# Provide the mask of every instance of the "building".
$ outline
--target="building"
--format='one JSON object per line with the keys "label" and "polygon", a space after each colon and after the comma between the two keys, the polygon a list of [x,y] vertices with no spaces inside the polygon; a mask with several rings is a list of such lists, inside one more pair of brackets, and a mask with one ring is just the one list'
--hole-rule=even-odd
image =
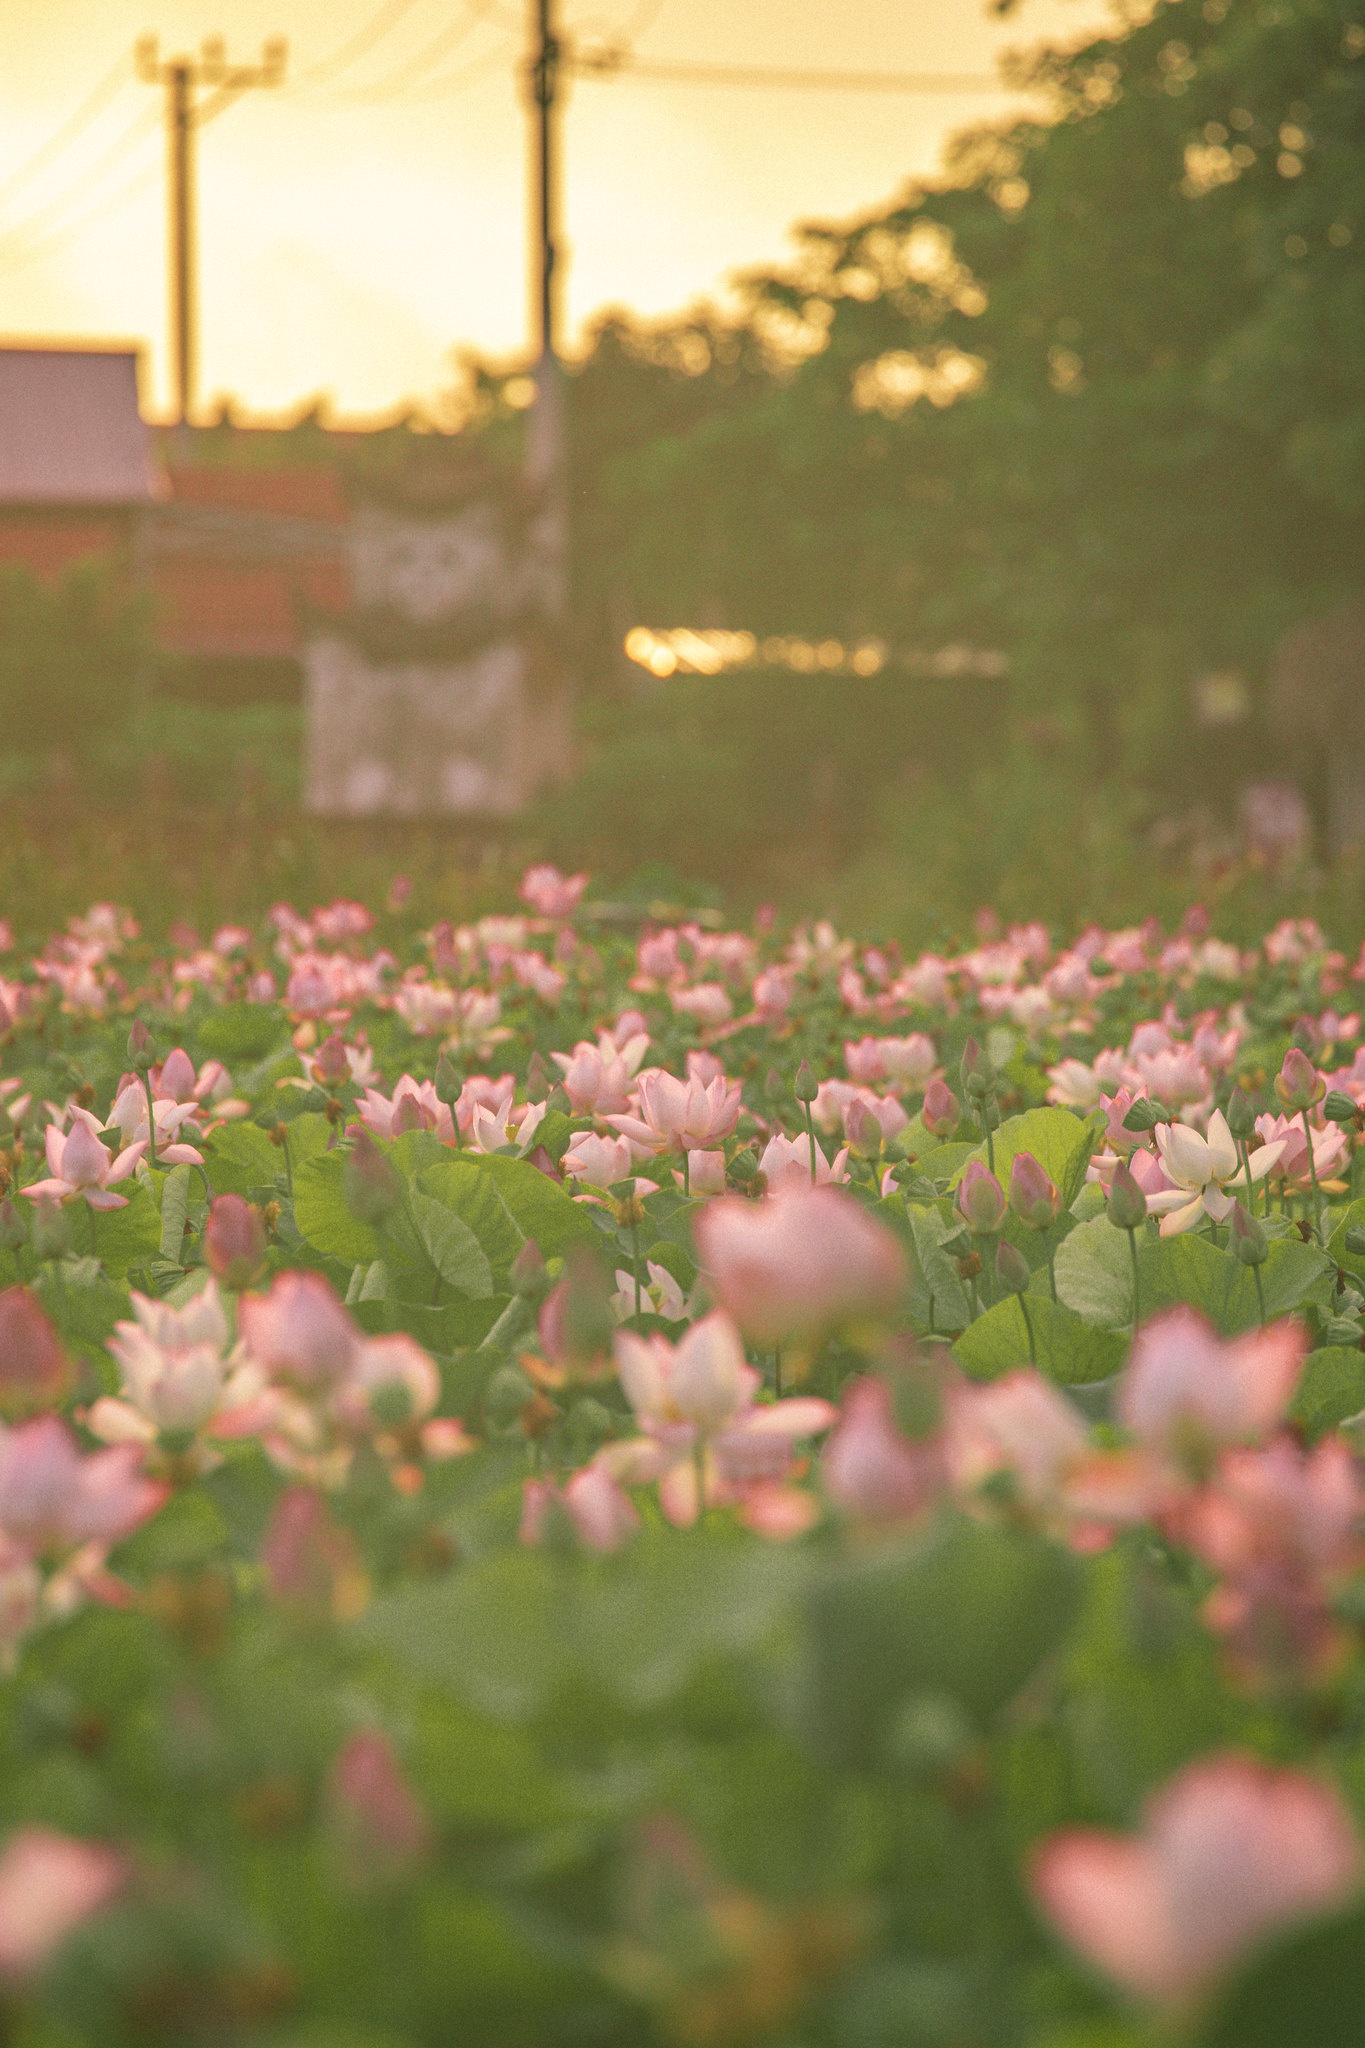
{"label": "building", "polygon": [[0,346],[0,562],[19,562],[45,577],[56,577],[83,560],[102,558],[133,567],[145,521],[164,487],[157,472],[150,434],[139,413],[137,350],[131,348],[22,346]]}

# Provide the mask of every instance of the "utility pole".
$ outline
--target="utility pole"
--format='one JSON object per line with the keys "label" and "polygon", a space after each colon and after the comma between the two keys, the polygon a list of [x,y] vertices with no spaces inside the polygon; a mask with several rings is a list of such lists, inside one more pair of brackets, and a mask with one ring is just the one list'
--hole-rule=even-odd
{"label": "utility pole", "polygon": [[[195,165],[194,139],[197,128],[243,91],[282,83],[288,49],[282,37],[265,41],[258,65],[230,66],[221,37],[205,38],[198,59],[183,54],[161,62],[156,36],[139,39],[134,54],[138,79],[165,90],[168,152],[169,264],[174,414],[176,425],[185,428],[194,409],[198,363]],[[214,96],[202,106],[196,103],[197,87],[214,88]]]}
{"label": "utility pole", "polygon": [[548,560],[547,604],[553,620],[563,607],[565,498],[565,448],[563,375],[558,353],[559,161],[557,120],[562,93],[564,49],[555,26],[554,0],[530,0],[532,48],[527,70],[531,118],[531,177],[534,224],[532,282],[536,398],[529,423],[527,471],[544,504]]}

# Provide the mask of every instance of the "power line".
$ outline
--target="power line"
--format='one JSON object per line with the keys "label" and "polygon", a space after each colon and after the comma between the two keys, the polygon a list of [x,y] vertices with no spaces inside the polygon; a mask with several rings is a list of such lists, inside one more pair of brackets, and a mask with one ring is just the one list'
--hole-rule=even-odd
{"label": "power line", "polygon": [[631,52],[614,47],[579,53],[570,61],[577,76],[607,80],[621,73],[652,82],[707,86],[933,94],[1005,93],[1011,90],[992,74],[811,70],[783,67],[717,65],[636,59]]}
{"label": "power line", "polygon": [[87,229],[98,221],[121,209],[158,181],[161,175],[159,163],[147,165],[123,186],[106,195],[83,213],[77,215],[53,231],[46,240],[13,254],[0,249],[0,269],[11,272],[51,260],[73,244]]}
{"label": "power line", "polygon": [[[420,85],[431,68],[469,36],[495,18],[495,0],[465,0],[462,13],[425,46],[385,76],[347,91],[343,96],[354,103],[373,104],[399,97],[413,85]],[[505,52],[499,51],[499,62]]]}
{"label": "power line", "polygon": [[418,84],[400,93],[368,94],[359,89],[345,96],[350,103],[401,104],[407,106],[423,104],[446,98],[465,90],[504,70],[515,46],[505,43],[456,71],[434,79],[425,87]]}
{"label": "power line", "polygon": [[60,231],[63,224],[59,219],[51,223],[52,216],[61,214],[75,196],[128,154],[158,126],[158,117],[155,111],[144,108],[92,163],[84,168],[57,193],[42,203],[26,219],[0,231],[0,241],[23,237],[37,231],[41,236],[50,221],[54,231]]}
{"label": "power line", "polygon": [[373,17],[334,51],[331,55],[297,73],[291,82],[293,88],[325,83],[348,69],[361,57],[367,54],[410,13],[417,0],[386,0]]}
{"label": "power line", "polygon": [[43,168],[84,132],[112,100],[127,81],[130,74],[128,58],[125,52],[67,119],[31,156],[0,182],[0,198],[5,198],[29,182]]}

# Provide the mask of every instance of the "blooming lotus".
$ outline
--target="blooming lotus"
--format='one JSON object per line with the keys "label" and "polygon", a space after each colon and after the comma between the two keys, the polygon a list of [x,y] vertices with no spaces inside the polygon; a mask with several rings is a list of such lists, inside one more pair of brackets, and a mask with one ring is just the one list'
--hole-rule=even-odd
{"label": "blooming lotus", "polygon": [[543,1480],[528,1480],[524,1483],[522,1514],[519,1533],[521,1542],[534,1545],[542,1541],[551,1511],[556,1506],[566,1515],[575,1534],[585,1547],[604,1555],[619,1548],[639,1527],[639,1514],[618,1483],[600,1463],[578,1469],[562,1488]]}
{"label": "blooming lotus", "polygon": [[56,1124],[47,1125],[44,1144],[50,1177],[25,1187],[21,1192],[31,1200],[51,1199],[64,1204],[83,1197],[92,1208],[109,1209],[126,1206],[127,1197],[112,1191],[116,1184],[130,1176],[147,1147],[144,1139],[135,1140],[112,1157],[97,1134],[99,1127],[88,1112],[73,1108],[71,1128],[64,1134]]}
{"label": "blooming lotus", "polygon": [[763,1493],[780,1486],[791,1470],[796,1442],[827,1429],[838,1413],[829,1402],[814,1398],[789,1399],[762,1406],[754,1405],[762,1376],[746,1363],[740,1333],[724,1311],[714,1311],[689,1328],[675,1347],[659,1334],[644,1339],[624,1330],[616,1333],[615,1354],[621,1384],[644,1432],[638,1439],[606,1446],[593,1463],[623,1485],[658,1482],[660,1502],[669,1519],[682,1527],[692,1524],[704,1504],[739,1501],[754,1487]]}
{"label": "blooming lotus", "polygon": [[153,1514],[165,1499],[165,1489],[142,1475],[140,1450],[125,1444],[82,1455],[66,1425],[54,1416],[44,1416],[0,1434],[0,1532],[32,1556],[62,1555],[92,1544],[102,1549],[124,1538]]}
{"label": "blooming lotus", "polygon": [[638,1114],[611,1114],[605,1119],[622,1135],[650,1152],[671,1148],[704,1149],[727,1137],[734,1129],[741,1105],[741,1083],[718,1077],[706,1085],[694,1078],[683,1081],[656,1069],[640,1076],[636,1095]]}
{"label": "blooming lotus", "polygon": [[905,1279],[904,1257],[895,1237],[852,1198],[831,1187],[791,1188],[756,1203],[728,1197],[710,1203],[697,1219],[696,1236],[706,1277],[720,1302],[754,1341],[772,1343],[794,1338],[804,1343],[853,1318],[883,1316],[899,1298]]}
{"label": "blooming lotus", "polygon": [[1124,1425],[1140,1442],[1170,1450],[1230,1444],[1263,1436],[1281,1422],[1300,1376],[1308,1346],[1307,1333],[1300,1322],[1282,1321],[1231,1340],[1222,1340],[1209,1322],[1194,1310],[1181,1306],[1153,1318],[1138,1330],[1118,1394],[1117,1412]]}
{"label": "blooming lotus", "polygon": [[1305,1133],[1301,1116],[1267,1115],[1256,1118],[1256,1130],[1264,1144],[1282,1142],[1281,1156],[1271,1171],[1272,1180],[1296,1192],[1308,1193],[1315,1178],[1319,1185],[1338,1177],[1350,1156],[1351,1142],[1348,1132],[1333,1124],[1320,1129],[1310,1126],[1312,1166],[1309,1162],[1309,1139]]}
{"label": "blooming lotus", "polygon": [[149,1120],[146,1092],[140,1080],[131,1077],[119,1090],[110,1112],[110,1124],[118,1127],[126,1144],[138,1142],[145,1147],[154,1121],[157,1164],[203,1164],[203,1155],[195,1146],[185,1141],[181,1134],[186,1125],[197,1132],[196,1119],[200,1105],[192,1098],[182,1102],[169,1096],[153,1096],[153,1118]]}
{"label": "blooming lotus", "polygon": [[570,1179],[593,1188],[604,1189],[630,1177],[633,1165],[633,1153],[630,1145],[625,1138],[608,1138],[596,1133],[579,1133],[562,1158],[563,1170]]}
{"label": "blooming lotus", "polygon": [[1130,1837],[1090,1828],[1069,1830],[1047,1840],[1032,1858],[1031,1881],[1040,1905],[1070,1943],[1131,1993],[1160,2004],[1174,2004],[1203,1992],[1270,1933],[1343,1903],[1359,1882],[1362,1855],[1348,1812],[1336,1791],[1299,1771],[1274,1769],[1247,1756],[1227,1754],[1192,1763],[1148,1801],[1141,1833]]}
{"label": "blooming lotus", "polygon": [[390,1141],[405,1130],[418,1128],[432,1131],[446,1143],[455,1143],[456,1132],[451,1108],[437,1097],[433,1080],[419,1082],[405,1072],[396,1084],[391,1097],[386,1097],[375,1087],[366,1087],[357,1104],[360,1123],[376,1137]]}
{"label": "blooming lotus", "polygon": [[[769,1139],[759,1163],[771,1191],[812,1186],[812,1148],[808,1137],[791,1138],[779,1133]],[[818,1141],[814,1148],[814,1185],[840,1184],[847,1180],[848,1147],[841,1148],[831,1163],[827,1158]]]}
{"label": "blooming lotus", "polygon": [[1209,1120],[1207,1138],[1187,1124],[1157,1124],[1154,1134],[1161,1164],[1173,1187],[1147,1195],[1150,1212],[1161,1216],[1160,1235],[1169,1236],[1196,1228],[1206,1215],[1221,1224],[1230,1216],[1237,1194],[1227,1192],[1227,1185],[1248,1170],[1253,1184],[1263,1179],[1282,1155],[1283,1141],[1261,1146],[1249,1156],[1248,1167],[1244,1170],[1223,1113],[1215,1109]]}
{"label": "blooming lotus", "polygon": [[588,884],[589,876],[582,872],[567,877],[553,864],[543,863],[529,867],[525,872],[519,888],[521,899],[540,915],[553,920],[567,919],[573,915]]}
{"label": "blooming lotus", "polygon": [[[667,1268],[652,1260],[646,1260],[646,1276],[640,1283],[640,1312],[658,1315],[665,1320],[680,1321],[686,1316],[686,1305],[681,1286]],[[610,1297],[612,1310],[621,1321],[636,1313],[636,1282],[633,1274],[625,1269],[616,1269],[617,1292]]]}
{"label": "blooming lotus", "polygon": [[604,1032],[597,1046],[581,1041],[570,1054],[555,1052],[552,1056],[562,1070],[563,1082],[574,1115],[603,1115],[628,1111],[633,1081],[649,1042],[646,1032],[631,1036],[621,1048]]}
{"label": "blooming lotus", "polygon": [[91,1431],[105,1442],[151,1444],[161,1434],[193,1433],[207,1427],[213,1418],[260,1396],[263,1378],[229,1354],[228,1327],[215,1281],[211,1280],[183,1309],[131,1292],[135,1320],[118,1322],[107,1346],[121,1369],[122,1397],[102,1397],[94,1403],[87,1419]]}

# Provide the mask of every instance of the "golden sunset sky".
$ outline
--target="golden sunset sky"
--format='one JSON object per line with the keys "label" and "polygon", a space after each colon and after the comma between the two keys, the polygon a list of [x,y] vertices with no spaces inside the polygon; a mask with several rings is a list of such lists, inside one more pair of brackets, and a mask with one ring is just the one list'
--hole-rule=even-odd
{"label": "golden sunset sky", "polygon": [[[68,0],[0,0],[6,55],[0,83],[0,335],[138,341],[146,346],[147,402],[166,402],[165,210],[160,92],[133,79],[132,46],[140,33],[158,32],[163,57],[223,33],[233,60],[254,60],[266,35],[289,38],[285,87],[248,93],[203,130],[200,142],[202,396],[231,393],[254,415],[286,411],[322,393],[346,416],[373,414],[448,387],[456,345],[507,356],[527,338],[527,132],[521,82],[530,0]],[[933,172],[948,134],[1011,105],[999,97],[683,86],[624,76],[573,81],[564,125],[569,331],[609,303],[658,314],[722,286],[728,272],[781,258],[793,221],[850,216],[892,196],[908,177]],[[586,47],[631,30],[641,61],[874,71],[993,72],[1000,51],[1049,39],[1076,41],[1109,18],[1104,0],[1029,0],[1003,24],[973,0],[560,0],[564,29]]]}

